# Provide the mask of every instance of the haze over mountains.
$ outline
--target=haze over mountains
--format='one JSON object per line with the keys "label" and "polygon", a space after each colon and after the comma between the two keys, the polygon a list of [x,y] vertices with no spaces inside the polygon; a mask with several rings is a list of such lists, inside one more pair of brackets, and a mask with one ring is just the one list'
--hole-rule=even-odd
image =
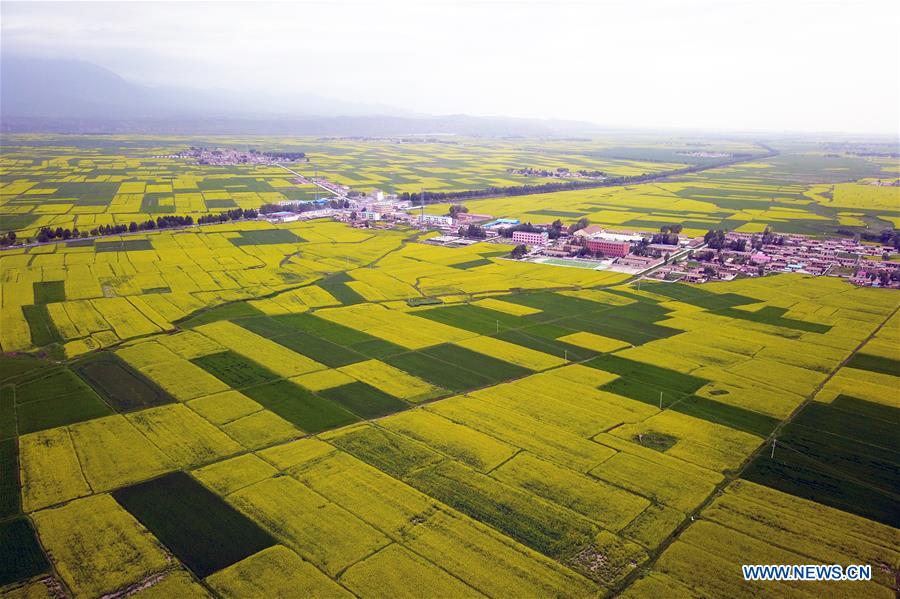
{"label": "haze over mountains", "polygon": [[236,91],[177,87],[151,87],[131,82],[108,69],[81,60],[59,60],[5,55],[0,61],[0,116],[4,132],[220,134],[350,135],[367,136],[439,133],[466,135],[584,135],[601,130],[600,126],[576,121],[524,119],[459,115],[432,116],[419,114],[400,108],[358,100],[340,100],[313,94],[282,94],[269,90]]}

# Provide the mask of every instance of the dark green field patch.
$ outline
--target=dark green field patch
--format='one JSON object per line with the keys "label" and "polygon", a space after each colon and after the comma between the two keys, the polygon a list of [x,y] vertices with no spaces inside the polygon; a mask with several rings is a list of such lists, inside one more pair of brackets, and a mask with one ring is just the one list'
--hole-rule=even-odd
{"label": "dark green field patch", "polygon": [[360,419],[332,401],[316,396],[307,390],[286,380],[278,380],[245,389],[243,393],[273,412],[309,433],[315,433],[345,425]]}
{"label": "dark green field patch", "polygon": [[150,239],[130,239],[119,241],[98,241],[93,245],[95,253],[104,252],[133,251],[154,250]]}
{"label": "dark green field patch", "polygon": [[11,439],[17,437],[17,432],[15,410],[15,388],[11,386],[0,386],[0,440]]}
{"label": "dark green field patch", "polygon": [[243,318],[263,317],[265,314],[247,302],[234,302],[211,309],[198,312],[176,323],[185,328],[191,328],[205,324],[222,320],[232,320]]}
{"label": "dark green field patch", "polygon": [[0,439],[0,520],[21,512],[17,442],[15,438]]}
{"label": "dark green field patch", "polygon": [[762,437],[768,436],[778,424],[779,420],[770,416],[742,408],[726,404],[698,396],[693,395],[679,401],[674,405],[673,410],[678,412]]}
{"label": "dark green field patch", "polygon": [[601,390],[623,396],[638,401],[659,407],[667,408],[680,399],[684,398],[684,394],[674,394],[652,384],[636,379],[628,377],[621,377],[601,386]]}
{"label": "dark green field patch", "polygon": [[344,272],[340,272],[326,277],[319,281],[318,286],[326,291],[344,305],[351,305],[361,303],[367,301],[363,297],[346,284],[354,280]]}
{"label": "dark green field patch", "polygon": [[494,264],[491,260],[484,258],[479,259],[453,264],[450,265],[450,266],[457,269],[466,270],[477,267],[489,265]]}
{"label": "dark green field patch", "polygon": [[356,382],[321,391],[319,395],[335,402],[364,419],[375,418],[406,409],[410,407],[406,402],[385,393],[367,384],[360,382]]}
{"label": "dark green field patch", "polygon": [[758,300],[732,293],[726,293],[720,294],[708,291],[698,287],[680,283],[648,283],[644,285],[644,290],[710,310],[718,310],[748,304],[757,303]]}
{"label": "dark green field patch", "polygon": [[71,365],[72,370],[94,389],[112,408],[121,413],[176,402],[174,397],[120,359],[113,352],[101,352]]}
{"label": "dark green field patch", "polygon": [[297,235],[293,231],[286,229],[270,229],[266,230],[241,231],[238,237],[229,238],[229,240],[234,246],[257,245],[286,244],[293,244],[305,242],[306,240]]}
{"label": "dark green field patch", "polygon": [[276,322],[281,327],[280,331],[286,334],[292,329],[303,332],[318,338],[349,349],[370,358],[379,358],[409,351],[402,347],[359,331],[315,316],[311,314],[298,314],[272,317],[271,320]]}
{"label": "dark green field patch", "polygon": [[484,335],[494,334],[498,331],[522,326],[523,322],[521,318],[497,311],[469,304],[462,304],[448,307],[417,311],[412,315]]}
{"label": "dark green field patch", "polygon": [[853,368],[900,377],[900,361],[890,358],[862,353],[857,353],[847,362],[846,366]]}
{"label": "dark green field patch", "polygon": [[17,422],[19,435],[84,421],[112,414],[112,409],[83,381],[67,368],[62,367],[48,375],[31,379],[26,382],[17,384],[15,389]]}
{"label": "dark green field patch", "polygon": [[175,213],[176,207],[173,201],[163,206],[159,201],[165,198],[173,199],[172,193],[145,193],[141,200],[140,212],[146,214]]}
{"label": "dark green field patch", "polygon": [[534,293],[522,293],[503,296],[501,300],[538,309],[555,318],[560,318],[593,313],[611,309],[611,306],[604,305],[594,301],[562,295],[551,292],[538,292]]}
{"label": "dark green field patch", "polygon": [[894,527],[900,527],[900,512],[896,509],[900,484],[900,452],[897,448],[897,422],[900,417],[900,408],[873,404],[868,406],[863,400],[841,396],[832,404],[811,402],[779,433],[773,456],[770,451],[763,451],[741,475],[745,479],[887,524]]}
{"label": "dark green field patch", "polygon": [[462,392],[486,386],[493,384],[493,380],[457,365],[451,364],[421,352],[408,352],[384,358],[384,362],[435,385],[456,392]]}
{"label": "dark green field patch", "polygon": [[34,304],[42,304],[65,301],[66,297],[65,292],[65,285],[64,281],[47,281],[43,282],[33,282]]}
{"label": "dark green field patch", "polygon": [[524,367],[513,364],[451,344],[443,344],[420,350],[421,353],[442,361],[452,367],[460,368],[463,375],[470,372],[496,383],[529,375],[532,371]]}
{"label": "dark green field patch", "polygon": [[[900,436],[900,429],[898,423],[873,417],[871,410],[868,415],[843,410],[833,404],[812,402],[801,411],[791,423],[791,427],[800,426],[822,433],[848,438],[860,443],[889,450],[896,450]],[[894,409],[890,417],[897,419],[900,409]],[[887,414],[891,412],[890,406],[881,406]]]}
{"label": "dark green field patch", "polygon": [[786,309],[774,306],[766,306],[757,311],[753,312],[731,308],[715,311],[715,313],[725,316],[775,326],[793,329],[806,332],[822,333],[826,333],[831,329],[831,325],[809,322],[785,317],[782,315],[788,311]]}
{"label": "dark green field patch", "polygon": [[419,470],[404,479],[408,484],[470,516],[495,528],[514,539],[546,555],[558,559],[570,556],[579,549],[589,544],[598,531],[587,519],[554,504],[537,501],[531,494],[507,485],[452,461],[447,461],[432,467]]}
{"label": "dark green field patch", "polygon": [[441,461],[443,457],[429,448],[406,437],[368,425],[357,428],[328,440],[334,445],[363,461],[393,476],[400,478],[413,471]]}
{"label": "dark green field patch", "polygon": [[38,305],[26,305],[22,306],[22,312],[28,324],[33,345],[38,347],[42,347],[53,343],[63,341],[51,318],[44,303]]}
{"label": "dark green field patch", "polygon": [[211,574],[275,544],[275,539],[248,518],[183,472],[175,472],[153,480],[114,491],[113,497],[163,543],[183,563],[201,578]]}
{"label": "dark green field patch", "polygon": [[51,368],[55,366],[48,361],[25,355],[16,356],[0,355],[0,383],[10,381],[19,377],[23,377],[28,373],[33,373],[42,368]]}
{"label": "dark green field patch", "polygon": [[348,348],[297,329],[286,327],[273,318],[255,318],[238,321],[239,325],[251,331],[274,341],[281,345],[330,367],[334,368],[358,362],[365,361],[366,357]]}
{"label": "dark green field patch", "polygon": [[217,377],[231,387],[237,389],[260,384],[279,378],[277,374],[273,373],[264,367],[230,350],[195,358],[190,361]]}
{"label": "dark green field patch", "polygon": [[[598,352],[585,348],[573,345],[531,333],[529,328],[506,331],[490,336],[551,355],[566,358],[571,361],[578,361],[585,360],[597,355]],[[537,325],[543,327],[548,325]]]}
{"label": "dark green field patch", "polygon": [[350,345],[350,348],[370,358],[380,359],[384,359],[390,356],[407,351],[405,348],[384,340],[372,337],[372,339]]}
{"label": "dark green field patch", "polygon": [[49,570],[49,564],[38,542],[35,531],[30,521],[23,517],[7,521],[0,522],[0,586],[27,579]]}
{"label": "dark green field patch", "polygon": [[831,407],[849,413],[866,416],[866,417],[890,423],[896,426],[900,427],[900,412],[892,406],[884,404],[872,402],[841,394],[836,397],[831,403]]}
{"label": "dark green field patch", "polygon": [[27,228],[40,218],[40,215],[27,213],[25,214],[4,214],[2,218],[0,218],[0,231],[6,232],[9,231],[20,231],[23,229]]}
{"label": "dark green field patch", "polygon": [[784,448],[780,451],[776,448],[776,459],[771,459],[766,451],[742,472],[742,478],[790,494],[861,516],[900,529],[900,513],[897,509],[897,498],[895,493],[889,489],[874,487],[870,481],[863,481],[834,474]]}
{"label": "dark green field patch", "polygon": [[665,390],[672,394],[692,394],[709,382],[705,379],[653,365],[635,361],[620,357],[613,354],[603,354],[585,363],[585,365],[644,382]]}

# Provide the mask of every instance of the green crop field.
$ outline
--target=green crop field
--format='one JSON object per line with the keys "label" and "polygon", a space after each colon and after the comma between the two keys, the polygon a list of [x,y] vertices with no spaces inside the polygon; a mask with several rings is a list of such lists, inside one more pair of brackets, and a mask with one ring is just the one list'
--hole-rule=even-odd
{"label": "green crop field", "polygon": [[[900,299],[895,290],[853,286],[839,277],[783,274],[698,285],[641,281],[618,272],[507,260],[511,245],[484,242],[456,248],[424,243],[428,235],[403,225],[390,229],[354,228],[330,218],[283,223],[243,220],[10,247],[0,255],[0,596],[291,596],[689,597],[797,595],[893,597],[900,564],[897,543]],[[295,166],[357,189],[463,191],[547,182],[509,169],[590,169],[625,177],[702,165],[703,170],[635,184],[466,200],[470,212],[540,222],[581,219],[610,228],[651,230],[674,222],[700,234],[711,228],[829,234],[840,228],[875,231],[900,221],[892,188],[870,185],[871,178],[896,176],[897,168],[886,159],[828,153],[811,141],[772,141],[775,153],[748,141],[632,138],[581,140],[495,139],[386,140],[9,135],[0,160],[2,228],[25,240],[46,226],[89,229],[170,215],[204,215],[317,195],[277,166],[209,166],[163,157],[195,144],[304,152],[311,160]],[[741,563],[872,563],[873,579],[849,588],[738,581]],[[700,157],[697,148],[747,156],[732,164]],[[444,214],[447,204],[430,204],[427,211]]]}

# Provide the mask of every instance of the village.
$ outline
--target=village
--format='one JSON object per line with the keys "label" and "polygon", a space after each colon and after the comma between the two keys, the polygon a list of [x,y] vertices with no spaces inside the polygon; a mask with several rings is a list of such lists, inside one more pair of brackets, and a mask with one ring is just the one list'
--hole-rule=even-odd
{"label": "village", "polygon": [[251,148],[246,151],[230,148],[191,147],[186,150],[173,154],[155,156],[155,158],[165,158],[189,160],[199,165],[226,166],[250,164],[266,165],[278,161],[293,162],[308,161],[304,152],[262,152]]}
{"label": "village", "polygon": [[785,272],[846,278],[856,286],[900,288],[900,256],[894,246],[847,237],[820,238],[796,234],[779,235],[768,229],[758,233],[710,231],[703,237],[683,234],[681,225],[664,226],[658,231],[607,230],[584,219],[566,226],[558,220],[552,223],[522,223],[519,219],[497,218],[492,215],[471,213],[462,205],[452,205],[448,215],[428,214],[423,208],[377,189],[364,193],[330,182],[323,178],[299,175],[295,183],[314,184],[332,193],[333,197],[304,202],[288,202],[263,207],[259,217],[276,223],[330,217],[359,228],[393,228],[399,224],[438,231],[440,235],[428,238],[426,243],[456,248],[482,242],[516,245],[510,258],[555,266],[607,270],[667,281],[702,283]]}

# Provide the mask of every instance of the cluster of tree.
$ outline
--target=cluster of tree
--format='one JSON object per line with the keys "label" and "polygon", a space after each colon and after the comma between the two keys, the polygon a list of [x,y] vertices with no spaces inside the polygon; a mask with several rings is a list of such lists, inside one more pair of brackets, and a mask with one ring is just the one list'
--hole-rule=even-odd
{"label": "cluster of tree", "polygon": [[[278,212],[286,212],[301,213],[320,209],[323,205],[312,202],[292,202],[285,204],[274,204],[268,203],[261,206],[259,210],[260,214],[270,214]],[[328,207],[335,209],[349,208],[350,204],[349,200],[343,199],[332,199],[327,202]]]}
{"label": "cluster of tree", "polygon": [[867,278],[872,281],[878,280],[881,286],[887,287],[893,282],[900,281],[900,270],[896,269],[881,269],[877,271],[868,271]]}
{"label": "cluster of tree", "polygon": [[[747,239],[739,239],[727,240],[725,230],[717,229],[719,230],[709,230],[704,236],[704,240],[709,248],[717,250],[729,250],[739,252],[747,251]],[[768,229],[765,231],[769,234],[769,238],[764,235],[760,241],[760,245],[757,248],[770,243],[784,243],[784,238],[772,235]],[[768,240],[764,243],[762,239]]]}
{"label": "cluster of tree", "polygon": [[651,241],[646,238],[642,238],[641,240],[632,246],[630,252],[635,255],[640,256],[648,256],[651,252],[649,246]]}
{"label": "cluster of tree", "polygon": [[582,217],[572,225],[569,226],[568,230],[570,234],[574,234],[576,231],[581,230],[585,228],[590,225],[590,220],[586,217]]}
{"label": "cluster of tree", "polygon": [[[405,192],[399,195],[401,200],[410,202],[414,205],[449,202],[456,200],[462,200],[504,196],[514,196],[610,186],[618,186],[646,182],[722,167],[745,160],[748,156],[739,156],[735,155],[732,160],[722,161],[710,164],[689,165],[682,168],[654,173],[644,173],[640,175],[608,177],[602,180],[576,180],[562,181],[533,185],[490,187],[483,189],[452,192],[433,192],[413,193]],[[761,159],[778,155],[777,151],[763,144],[759,144],[767,153],[752,157]]]}
{"label": "cluster of tree", "polygon": [[724,247],[726,243],[726,231],[719,229],[717,230],[709,230],[704,236],[704,241],[708,247],[715,249],[720,249]]}
{"label": "cluster of tree", "polygon": [[519,244],[513,248],[510,254],[511,258],[516,259],[521,259],[527,253],[527,249],[525,245]]}
{"label": "cluster of tree", "polygon": [[784,245],[786,237],[775,234],[770,227],[767,226],[761,236],[754,235],[751,239],[751,247],[755,250],[760,250],[763,246],[770,245]]}
{"label": "cluster of tree", "polygon": [[0,247],[6,247],[15,244],[17,239],[17,234],[13,231],[9,231],[6,235],[0,236]]}
{"label": "cluster of tree", "polygon": [[[569,168],[565,167],[559,167],[554,170],[526,167],[515,169],[511,168],[507,169],[507,172],[518,175],[538,177],[552,177],[571,176],[571,172]],[[606,173],[599,170],[593,170],[581,169],[574,172],[580,177],[595,178],[605,177]]]}
{"label": "cluster of tree", "polygon": [[487,235],[483,227],[475,224],[469,224],[469,225],[459,227],[458,234],[460,237],[477,239],[485,239]]}
{"label": "cluster of tree", "polygon": [[561,236],[564,226],[560,219],[558,219],[552,222],[550,226],[547,230],[549,239],[557,239]]}
{"label": "cluster of tree", "polygon": [[679,223],[674,225],[665,225],[660,228],[660,232],[652,236],[651,241],[652,244],[656,244],[673,245],[677,246],[679,242],[679,233],[683,230],[683,226]]}
{"label": "cluster of tree", "polygon": [[891,246],[896,250],[900,251],[900,237],[894,229],[885,229],[878,232],[864,231],[860,233],[860,240],[877,242],[884,246]]}
{"label": "cluster of tree", "polygon": [[461,204],[454,204],[450,206],[448,213],[454,219],[458,217],[458,214],[463,213],[469,213],[469,208]]}
{"label": "cluster of tree", "polygon": [[226,222],[230,220],[253,219],[258,217],[259,212],[254,209],[246,209],[238,208],[217,214],[211,214],[202,216],[197,219],[197,224],[206,224]]}
{"label": "cluster of tree", "polygon": [[306,158],[305,152],[294,152],[272,151],[261,153],[251,149],[250,153],[259,153],[272,158],[290,161],[298,161]]}

